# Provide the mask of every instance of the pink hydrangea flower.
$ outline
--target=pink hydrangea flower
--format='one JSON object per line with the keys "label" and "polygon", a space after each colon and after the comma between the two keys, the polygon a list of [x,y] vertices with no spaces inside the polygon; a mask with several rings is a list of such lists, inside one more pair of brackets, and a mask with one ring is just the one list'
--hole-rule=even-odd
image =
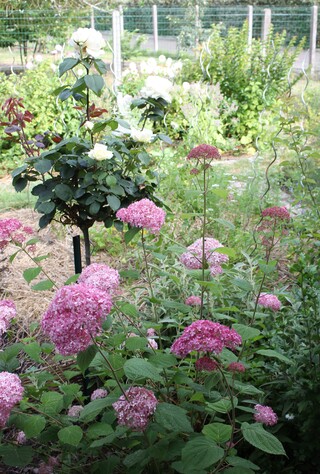
{"label": "pink hydrangea flower", "polygon": [[277,296],[273,295],[274,294],[261,293],[258,299],[258,304],[262,306],[273,310],[274,311],[279,311],[281,307],[281,303]]}
{"label": "pink hydrangea flower", "polygon": [[221,156],[217,148],[213,146],[205,144],[201,144],[201,145],[194,147],[189,153],[187,157],[188,160],[193,159],[198,159],[196,160],[205,159],[209,160],[216,159],[221,159]]}
{"label": "pink hydrangea flower", "polygon": [[22,396],[24,390],[19,377],[15,374],[13,374],[5,371],[0,373],[0,428],[4,427],[10,415],[11,410],[16,404],[22,400]]}
{"label": "pink hydrangea flower", "polygon": [[196,296],[192,295],[185,299],[185,304],[191,306],[196,306],[201,305],[201,297]]}
{"label": "pink hydrangea flower", "polygon": [[81,412],[84,408],[83,406],[79,405],[74,405],[69,408],[67,415],[70,417],[78,418]]}
{"label": "pink hydrangea flower", "polygon": [[148,338],[148,347],[152,349],[156,350],[158,349],[158,345],[156,341],[154,339],[150,338]]}
{"label": "pink hydrangea flower", "polygon": [[3,300],[1,301],[0,302],[0,336],[7,331],[8,328],[11,320],[16,317],[16,309],[15,304],[13,301],[9,300]]}
{"label": "pink hydrangea flower", "polygon": [[92,392],[91,397],[90,396],[91,401],[98,399],[105,398],[108,394],[107,390],[106,390],[102,388],[99,388]]}
{"label": "pink hydrangea flower", "polygon": [[[221,253],[214,251],[218,248],[223,247],[223,246],[217,239],[205,237],[204,250],[205,264],[209,266],[213,274],[217,274],[222,272],[221,264],[225,263],[229,260],[228,256]],[[180,257],[180,261],[186,268],[191,269],[202,269],[203,238],[199,238],[194,243],[187,247],[187,252],[183,253]]]}
{"label": "pink hydrangea flower", "polygon": [[24,431],[19,431],[16,436],[16,441],[17,443],[22,445],[26,443],[27,439],[25,434]]}
{"label": "pink hydrangea flower", "polygon": [[156,332],[154,328],[148,328],[147,331],[147,336],[151,337],[156,335]]}
{"label": "pink hydrangea flower", "polygon": [[223,274],[223,270],[221,266],[219,265],[214,265],[210,267],[210,273],[212,277],[215,277],[221,274],[222,272]]}
{"label": "pink hydrangea flower", "polygon": [[29,226],[25,226],[17,219],[11,218],[9,219],[0,219],[0,250],[7,246],[11,242],[13,242],[21,245],[30,235],[34,233],[33,229]]}
{"label": "pink hydrangea flower", "polygon": [[85,268],[80,275],[78,279],[78,283],[83,283],[89,286],[92,286],[108,293],[111,295],[116,291],[120,283],[120,276],[118,271],[104,264],[94,263]]}
{"label": "pink hydrangea flower", "polygon": [[240,372],[245,372],[246,369],[244,365],[240,362],[232,362],[228,365],[227,369],[231,372],[237,372],[242,373]]}
{"label": "pink hydrangea flower", "polygon": [[277,206],[273,207],[267,208],[262,211],[262,217],[269,217],[273,219],[285,220],[289,220],[290,218],[290,214],[287,208],[283,206],[284,207],[278,207]]}
{"label": "pink hydrangea flower", "polygon": [[113,405],[117,415],[119,425],[124,425],[131,428],[136,431],[144,431],[149,423],[150,418],[153,414],[155,412],[158,401],[153,392],[143,387],[132,387],[125,392],[126,398],[123,394]]}
{"label": "pink hydrangea flower", "polygon": [[184,330],[181,336],[175,341],[171,347],[171,352],[181,357],[184,357],[192,351],[203,352],[212,352],[216,354],[221,353],[224,347],[235,349],[242,341],[241,336],[236,331],[218,323],[207,320],[199,320],[194,322]]}
{"label": "pink hydrangea flower", "polygon": [[211,372],[217,370],[217,369],[219,366],[219,364],[214,360],[209,357],[205,356],[200,358],[195,362],[195,367],[197,371],[204,371]]}
{"label": "pink hydrangea flower", "polygon": [[116,214],[116,217],[122,221],[128,223],[132,226],[146,229],[155,234],[159,232],[161,228],[164,223],[166,214],[165,211],[158,207],[151,201],[147,198],[137,201],[131,204],[126,208],[119,209]]}
{"label": "pink hydrangea flower", "polygon": [[278,417],[271,407],[258,404],[254,406],[255,411],[254,418],[256,422],[265,424],[266,425],[272,426],[276,424],[278,420]]}
{"label": "pink hydrangea flower", "polygon": [[110,311],[112,306],[111,298],[109,294],[97,288],[80,283],[62,287],[58,290],[51,303],[42,320],[42,330],[55,344],[59,352],[63,355],[72,355],[84,350],[92,343],[92,338],[98,335],[101,331],[102,322]]}

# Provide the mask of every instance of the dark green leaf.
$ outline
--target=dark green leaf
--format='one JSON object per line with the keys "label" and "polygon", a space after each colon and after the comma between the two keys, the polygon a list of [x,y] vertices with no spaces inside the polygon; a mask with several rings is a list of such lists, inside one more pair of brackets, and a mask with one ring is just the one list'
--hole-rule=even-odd
{"label": "dark green leaf", "polygon": [[63,60],[63,61],[59,66],[59,77],[60,77],[67,71],[71,69],[77,65],[80,62],[79,59],[73,58],[67,58]]}
{"label": "dark green leaf", "polygon": [[260,423],[250,424],[246,422],[242,424],[241,429],[245,440],[255,447],[261,450],[270,454],[279,455],[285,455],[285,452],[281,442],[272,434],[264,430],[264,429]]}
{"label": "dark green leaf", "polygon": [[80,351],[77,355],[77,363],[82,373],[84,373],[86,369],[87,369],[94,358],[97,352],[97,349],[95,345],[90,345],[86,350],[82,351]]}
{"label": "dark green leaf", "polygon": [[193,467],[197,470],[210,467],[224,457],[224,450],[220,447],[214,442],[202,435],[198,435],[197,437],[187,442],[185,446],[182,451],[182,461],[183,465],[189,469]]}
{"label": "dark green leaf", "polygon": [[34,453],[34,452],[31,446],[24,446],[4,445],[0,445],[0,456],[2,456],[4,462],[7,466],[20,467],[24,467],[31,463]]}
{"label": "dark green leaf", "polygon": [[159,403],[156,408],[155,417],[156,422],[167,430],[173,432],[190,433],[194,431],[192,427],[186,411],[182,408],[178,406],[167,403]]}
{"label": "dark green leaf", "polygon": [[80,426],[74,425],[73,426],[69,426],[61,429],[58,433],[58,437],[60,441],[64,444],[68,444],[74,446],[78,446],[83,436],[83,434],[82,430]]}
{"label": "dark green leaf", "polygon": [[60,199],[64,201],[67,201],[72,199],[73,195],[73,193],[71,189],[68,185],[61,183],[56,186],[54,192],[55,190],[55,195]]}
{"label": "dark green leaf", "polygon": [[33,268],[29,268],[25,270],[24,269],[23,276],[27,283],[29,283],[34,279],[41,273],[42,269],[39,267],[35,267]]}
{"label": "dark green leaf", "polygon": [[40,282],[31,287],[33,290],[38,291],[42,291],[49,290],[54,287],[54,282],[50,280],[44,280]]}
{"label": "dark green leaf", "polygon": [[100,96],[103,88],[104,86],[104,82],[103,78],[99,75],[95,74],[91,75],[88,75],[84,76],[84,80],[87,87],[91,90],[97,95]]}
{"label": "dark green leaf", "polygon": [[232,427],[228,425],[221,423],[210,423],[212,424],[205,425],[202,431],[203,434],[208,438],[218,443],[222,443],[226,442],[231,439]]}
{"label": "dark green leaf", "polygon": [[107,197],[107,201],[109,205],[113,211],[117,211],[120,208],[121,204],[121,203],[118,197],[114,195],[108,195]]}
{"label": "dark green leaf", "polygon": [[146,360],[138,358],[131,358],[125,362],[123,367],[125,374],[129,379],[134,381],[139,380],[149,379],[156,382],[161,382],[163,378],[159,375],[159,371],[151,363]]}
{"label": "dark green leaf", "polygon": [[50,170],[52,166],[52,161],[48,159],[40,159],[35,163],[34,167],[39,173],[44,174]]}

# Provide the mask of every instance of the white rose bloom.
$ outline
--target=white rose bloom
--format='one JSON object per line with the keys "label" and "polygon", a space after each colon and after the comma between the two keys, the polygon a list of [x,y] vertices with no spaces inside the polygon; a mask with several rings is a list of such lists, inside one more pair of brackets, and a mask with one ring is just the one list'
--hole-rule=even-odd
{"label": "white rose bloom", "polygon": [[182,86],[185,92],[188,92],[189,91],[191,86],[189,82],[183,82]]}
{"label": "white rose bloom", "polygon": [[151,130],[147,129],[140,130],[132,128],[131,131],[131,138],[134,140],[139,142],[150,143],[152,138],[153,138],[153,133]]}
{"label": "white rose bloom", "polygon": [[35,55],[35,59],[34,57],[36,63],[41,63],[43,60],[43,56],[40,54]]}
{"label": "white rose bloom", "polygon": [[132,103],[133,99],[133,98],[130,94],[123,95],[120,91],[117,96],[117,103],[118,109],[121,115],[125,116],[125,117],[129,115],[131,111],[130,107]]}
{"label": "white rose bloom", "polygon": [[114,153],[110,150],[108,150],[107,146],[100,143],[96,143],[93,148],[88,154],[89,157],[95,159],[99,161],[107,159],[111,159]]}
{"label": "white rose bloom", "polygon": [[172,57],[171,59],[170,57],[166,59],[166,65],[167,67],[171,67],[173,62]]}
{"label": "white rose bloom", "polygon": [[141,97],[149,97],[157,99],[161,97],[168,102],[171,102],[171,97],[170,93],[173,87],[172,82],[165,78],[157,76],[149,76],[146,80],[143,88],[141,89],[140,94]]}
{"label": "white rose bloom", "polygon": [[166,56],[164,55],[160,55],[158,59],[159,63],[161,64],[165,64],[166,62]]}
{"label": "white rose bloom", "polygon": [[63,51],[63,46],[58,44],[56,44],[54,49],[56,50],[54,51],[61,52]]}
{"label": "white rose bloom", "polygon": [[75,32],[74,32],[69,43],[73,47],[80,52],[81,51],[86,55],[88,55],[94,58],[98,58],[102,53],[101,49],[106,45],[105,41],[101,33],[92,28],[80,28]]}
{"label": "white rose bloom", "polygon": [[92,131],[91,130],[93,129],[94,125],[94,123],[90,121],[86,121],[83,125],[85,129]]}

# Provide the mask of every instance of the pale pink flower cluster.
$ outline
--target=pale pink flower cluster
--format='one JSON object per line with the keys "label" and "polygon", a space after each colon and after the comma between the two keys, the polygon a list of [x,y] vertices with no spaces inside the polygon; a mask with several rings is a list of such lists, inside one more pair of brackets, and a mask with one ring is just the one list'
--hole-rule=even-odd
{"label": "pale pink flower cluster", "polygon": [[78,418],[80,414],[84,408],[83,406],[79,405],[74,405],[69,408],[67,415],[70,417]]}
{"label": "pale pink flower cluster", "polygon": [[98,399],[105,398],[108,394],[107,390],[106,390],[102,388],[99,388],[92,392],[91,397],[90,396],[91,401]]}
{"label": "pale pink flower cluster", "polygon": [[118,271],[104,264],[97,263],[93,263],[88,266],[83,270],[78,279],[78,283],[82,283],[99,289],[99,290],[104,291],[111,295],[116,291],[120,283],[120,276]]}
{"label": "pale pink flower cluster", "polygon": [[136,431],[144,431],[149,423],[150,418],[155,412],[158,401],[153,392],[143,387],[132,387],[125,392],[125,396],[123,395],[112,405],[116,412],[119,425],[124,425],[131,428]]}
{"label": "pale pink flower cluster", "polygon": [[181,336],[175,341],[171,347],[171,352],[181,357],[184,357],[192,351],[203,352],[212,352],[219,355],[224,347],[231,349],[235,349],[242,341],[241,336],[233,329],[231,329],[219,323],[208,320],[199,320],[194,322],[184,330]]}
{"label": "pale pink flower cluster", "polygon": [[227,369],[231,372],[238,372],[240,373],[245,372],[246,369],[244,365],[240,362],[232,362],[228,365]]}
{"label": "pale pink flower cluster", "polygon": [[15,374],[14,374],[5,371],[0,373],[0,428],[4,427],[10,415],[11,411],[16,404],[22,400],[22,396],[24,390],[19,377]]}
{"label": "pale pink flower cluster", "polygon": [[[209,266],[211,275],[214,276],[223,272],[221,265],[229,260],[228,256],[221,253],[214,251],[219,248],[224,246],[217,240],[213,238],[204,238],[204,253],[205,265]],[[183,253],[180,257],[180,261],[186,268],[191,269],[202,269],[203,240],[202,238],[196,240],[193,244],[187,247],[187,252]]]}
{"label": "pale pink flower cluster", "polygon": [[214,371],[218,369],[219,365],[216,361],[207,356],[206,356],[199,358],[195,363],[195,367],[197,371],[205,371],[210,372]]}
{"label": "pale pink flower cluster", "polygon": [[151,201],[146,198],[139,201],[137,201],[131,204],[126,208],[122,208],[117,211],[116,216],[120,220],[129,224],[132,226],[146,229],[155,234],[159,232],[161,228],[164,223],[166,214],[165,211],[158,207]]}
{"label": "pale pink flower cluster", "polygon": [[16,310],[15,303],[11,300],[4,300],[0,301],[0,336],[7,331],[8,328],[11,320],[16,317]]}
{"label": "pale pink flower cluster", "polygon": [[16,442],[21,445],[26,443],[27,439],[25,434],[24,431],[19,431],[16,436]]}
{"label": "pale pink flower cluster", "polygon": [[277,296],[273,295],[274,294],[261,293],[258,299],[258,304],[266,308],[272,309],[274,311],[279,311],[281,307],[281,303]]}
{"label": "pale pink flower cluster", "polygon": [[254,406],[255,411],[254,418],[256,422],[265,424],[266,425],[272,426],[276,424],[278,420],[277,414],[275,413],[271,407],[258,404]]}
{"label": "pale pink flower cluster", "polygon": [[185,304],[191,306],[196,306],[201,305],[201,297],[196,296],[192,295],[185,299]]}
{"label": "pale pink flower cluster", "polygon": [[213,146],[205,144],[201,144],[201,145],[194,147],[189,153],[187,157],[188,160],[192,159],[196,159],[198,160],[203,159],[208,160],[217,159],[221,159],[221,156],[217,148]]}
{"label": "pale pink flower cluster", "polygon": [[18,243],[16,244],[22,245],[25,240],[34,232],[32,228],[28,226],[24,226],[19,220],[14,218],[8,219],[0,219],[0,250],[7,246],[11,242]]}
{"label": "pale pink flower cluster", "polygon": [[54,469],[59,465],[59,461],[57,457],[50,456],[47,463],[43,462],[40,463],[38,469],[33,471],[34,472],[35,472],[38,474],[52,474],[57,471]]}
{"label": "pale pink flower cluster", "polygon": [[276,206],[274,207],[267,208],[262,211],[262,217],[269,217],[273,219],[285,220],[289,220],[290,218],[290,214],[287,208],[283,206],[279,207]]}
{"label": "pale pink flower cluster", "polygon": [[156,332],[154,328],[148,328],[147,331],[147,336],[151,337],[156,335]]}
{"label": "pale pink flower cluster", "polygon": [[56,346],[59,352],[63,355],[73,355],[86,349],[92,342],[92,338],[98,335],[101,331],[102,322],[110,311],[112,306],[111,298],[109,294],[97,288],[81,283],[62,287],[55,295],[48,309],[45,313],[42,320],[42,329],[45,334],[49,336]]}
{"label": "pale pink flower cluster", "polygon": [[154,339],[150,338],[148,338],[148,347],[152,349],[156,350],[158,349],[158,345],[156,341]]}

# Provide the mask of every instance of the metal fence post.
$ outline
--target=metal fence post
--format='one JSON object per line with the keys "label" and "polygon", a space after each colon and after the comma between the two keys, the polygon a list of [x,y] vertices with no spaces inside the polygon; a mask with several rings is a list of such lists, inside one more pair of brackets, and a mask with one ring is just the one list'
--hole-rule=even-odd
{"label": "metal fence post", "polygon": [[113,47],[113,64],[114,82],[114,86],[117,87],[121,82],[122,71],[121,56],[121,35],[120,18],[120,14],[118,10],[114,10],[112,14],[112,25]]}
{"label": "metal fence post", "polygon": [[120,30],[122,36],[124,32],[124,19],[123,8],[120,4],[119,8],[120,20]]}
{"label": "metal fence post", "polygon": [[91,19],[90,17],[91,23],[91,28],[95,29],[95,21],[94,8],[91,8]]}
{"label": "metal fence post", "polygon": [[317,24],[318,10],[318,6],[314,5],[316,6],[312,6],[311,11],[310,37],[309,63],[309,66],[311,66],[311,74],[315,73],[316,57],[316,53],[317,31]]}
{"label": "metal fence post", "polygon": [[199,38],[200,20],[200,14],[199,5],[196,4],[195,7],[195,26],[196,38],[195,36],[196,46],[197,46],[199,42]]}
{"label": "metal fence post", "polygon": [[153,35],[154,47],[154,51],[157,52],[159,48],[158,29],[158,20],[157,5],[153,5],[152,7],[152,11],[153,29]]}
{"label": "metal fence post", "polygon": [[267,8],[268,9],[264,9],[264,15],[262,27],[262,32],[261,37],[262,35],[262,41],[266,41],[269,33],[270,32],[271,22],[271,9]]}
{"label": "metal fence post", "polygon": [[248,48],[250,49],[252,43],[253,29],[253,6],[249,5],[248,8],[247,16],[248,26]]}

